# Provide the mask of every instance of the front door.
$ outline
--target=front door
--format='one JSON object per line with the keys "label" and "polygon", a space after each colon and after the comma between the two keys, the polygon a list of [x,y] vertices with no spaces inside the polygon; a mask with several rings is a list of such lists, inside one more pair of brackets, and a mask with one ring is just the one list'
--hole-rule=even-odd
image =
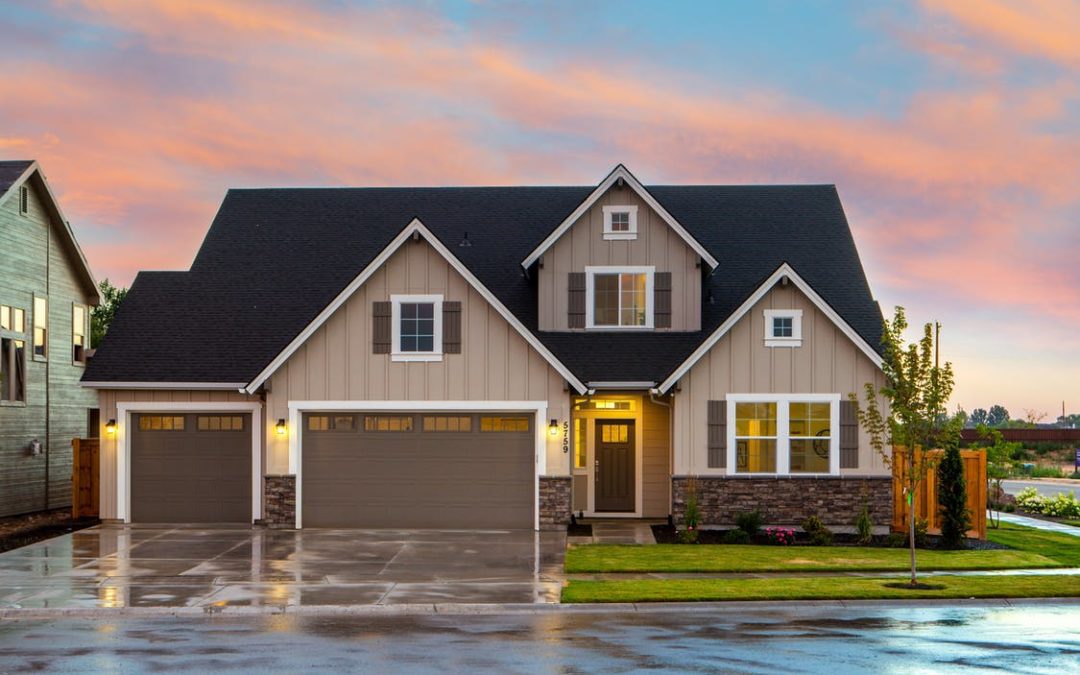
{"label": "front door", "polygon": [[634,420],[596,420],[595,512],[635,512],[635,424]]}

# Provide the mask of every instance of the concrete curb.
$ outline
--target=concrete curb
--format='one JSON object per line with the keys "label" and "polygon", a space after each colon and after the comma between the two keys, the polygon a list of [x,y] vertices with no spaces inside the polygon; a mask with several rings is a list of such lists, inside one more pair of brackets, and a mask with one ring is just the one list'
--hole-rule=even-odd
{"label": "concrete curb", "polygon": [[95,608],[0,608],[0,620],[84,619],[157,618],[224,618],[262,616],[290,616],[307,617],[330,616],[427,616],[573,614],[662,613],[666,612],[697,613],[738,612],[772,610],[788,612],[803,609],[837,609],[911,607],[977,607],[998,608],[1049,605],[1080,605],[1080,597],[1058,598],[1018,598],[873,600],[745,601],[683,603],[674,602],[640,603],[546,604],[505,603],[481,604],[448,603],[444,604],[289,606],[161,607]]}

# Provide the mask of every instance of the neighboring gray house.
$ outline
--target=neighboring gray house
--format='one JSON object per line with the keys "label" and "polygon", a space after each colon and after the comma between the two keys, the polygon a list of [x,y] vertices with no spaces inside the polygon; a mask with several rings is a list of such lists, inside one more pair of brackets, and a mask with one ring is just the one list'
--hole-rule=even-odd
{"label": "neighboring gray house", "polygon": [[731,523],[739,512],[761,507],[772,524],[795,524],[813,513],[833,524],[850,525],[866,502],[879,526],[891,519],[890,473],[858,428],[847,396],[881,381],[881,314],[868,285],[834,186],[643,186],[621,164],[594,187],[259,189],[229,191],[189,271],[140,273],[83,380],[98,390],[105,429],[101,451],[101,517],[129,521],[259,521],[289,527],[532,528],[566,523],[571,513],[628,518],[680,516],[691,484],[697,487],[706,523]]}
{"label": "neighboring gray house", "polygon": [[96,284],[69,225],[38,164],[33,161],[0,161],[0,517],[71,505],[72,439],[96,431],[97,394],[78,385],[87,364],[90,332],[89,309],[100,302]]}

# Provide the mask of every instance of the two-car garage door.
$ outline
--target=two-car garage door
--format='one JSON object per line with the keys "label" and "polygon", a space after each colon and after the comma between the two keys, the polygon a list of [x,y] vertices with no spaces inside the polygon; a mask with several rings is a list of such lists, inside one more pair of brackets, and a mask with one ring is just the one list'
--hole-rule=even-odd
{"label": "two-car garage door", "polygon": [[305,413],[302,420],[302,469],[300,477],[303,527],[419,528],[532,528],[535,499],[534,474],[535,439],[532,415],[431,413]]}

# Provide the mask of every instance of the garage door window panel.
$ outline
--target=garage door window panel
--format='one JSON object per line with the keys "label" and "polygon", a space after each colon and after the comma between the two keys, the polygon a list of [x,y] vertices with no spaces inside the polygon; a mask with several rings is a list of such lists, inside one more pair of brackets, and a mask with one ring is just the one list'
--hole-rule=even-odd
{"label": "garage door window panel", "polygon": [[473,427],[473,421],[471,416],[424,416],[422,426],[423,432],[451,432],[464,433],[471,432]]}
{"label": "garage door window panel", "polygon": [[413,416],[379,416],[366,416],[364,422],[364,431],[369,432],[413,432]]}
{"label": "garage door window panel", "polygon": [[530,419],[526,416],[481,416],[480,432],[528,432],[530,425]]}
{"label": "garage door window panel", "polygon": [[241,416],[214,416],[198,416],[196,424],[197,430],[201,432],[215,432],[219,431],[234,432],[240,432],[244,431],[244,418]]}
{"label": "garage door window panel", "polygon": [[139,431],[185,431],[185,418],[181,416],[142,415],[139,419]]}

